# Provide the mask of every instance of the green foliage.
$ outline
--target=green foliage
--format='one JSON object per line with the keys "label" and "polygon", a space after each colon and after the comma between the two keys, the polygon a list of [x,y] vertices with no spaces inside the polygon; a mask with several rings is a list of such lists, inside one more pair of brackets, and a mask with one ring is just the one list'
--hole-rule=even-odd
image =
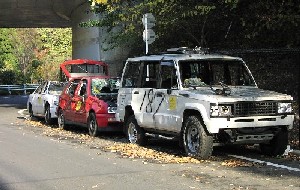
{"label": "green foliage", "polygon": [[19,73],[12,70],[2,70],[0,73],[0,84],[8,85],[9,84],[22,84],[22,81],[20,79]]}
{"label": "green foliage", "polygon": [[0,29],[0,84],[6,84],[27,83],[36,82],[40,80],[57,80],[59,77],[59,64],[65,60],[71,58],[71,29],[66,29],[44,28],[43,29],[25,28],[14,29]]}
{"label": "green foliage", "polygon": [[0,70],[11,69],[15,69],[16,63],[16,58],[13,53],[13,50],[14,48],[12,40],[10,38],[11,34],[9,29],[4,28],[0,28]]}
{"label": "green foliage", "polygon": [[150,12],[156,17],[156,25],[153,29],[158,36],[158,38],[151,46],[152,51],[161,51],[167,48],[185,46],[193,47],[198,46],[222,49],[229,48],[245,48],[298,47],[300,40],[299,28],[300,20],[300,5],[297,0],[279,0],[263,1],[255,0],[251,1],[231,0],[202,1],[196,0],[142,0],[133,1],[129,0],[110,0],[106,1],[98,0],[90,0],[92,6],[92,10],[101,15],[101,19],[88,21],[80,24],[83,27],[104,27],[110,35],[105,42],[110,44],[110,49],[125,44],[137,52],[143,52],[144,46],[142,39],[143,25],[141,21],[143,14]]}
{"label": "green foliage", "polygon": [[58,29],[46,28],[37,29],[42,43],[40,49],[36,54],[38,55],[38,60],[43,64],[39,64],[34,75],[35,79],[52,80],[58,80],[59,76],[59,65],[64,61],[71,58],[72,47],[71,44],[72,39],[71,33],[71,29]]}

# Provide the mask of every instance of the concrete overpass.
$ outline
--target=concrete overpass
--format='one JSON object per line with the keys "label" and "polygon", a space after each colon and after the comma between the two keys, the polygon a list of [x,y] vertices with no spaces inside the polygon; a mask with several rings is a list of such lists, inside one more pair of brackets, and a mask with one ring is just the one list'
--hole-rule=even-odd
{"label": "concrete overpass", "polygon": [[50,28],[48,27],[57,28],[68,27],[72,28],[72,59],[82,58],[100,60],[104,61],[110,65],[111,74],[116,75],[121,69],[123,61],[126,59],[128,52],[123,49],[125,48],[119,48],[108,51],[102,51],[108,45],[103,43],[102,42],[106,35],[105,31],[100,28],[81,28],[77,25],[81,22],[91,19],[97,19],[101,15],[96,15],[89,11],[89,5],[88,0],[0,0],[0,28],[43,28],[41,27]]}

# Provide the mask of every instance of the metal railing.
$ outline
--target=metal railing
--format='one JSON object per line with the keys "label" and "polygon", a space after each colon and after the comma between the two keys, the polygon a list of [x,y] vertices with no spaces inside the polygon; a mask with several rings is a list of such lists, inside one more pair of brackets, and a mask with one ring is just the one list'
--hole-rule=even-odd
{"label": "metal railing", "polygon": [[0,91],[7,92],[9,93],[7,94],[12,94],[12,92],[21,92],[26,95],[28,90],[29,91],[31,92],[33,91],[40,85],[38,84],[23,84],[19,85],[0,85]]}

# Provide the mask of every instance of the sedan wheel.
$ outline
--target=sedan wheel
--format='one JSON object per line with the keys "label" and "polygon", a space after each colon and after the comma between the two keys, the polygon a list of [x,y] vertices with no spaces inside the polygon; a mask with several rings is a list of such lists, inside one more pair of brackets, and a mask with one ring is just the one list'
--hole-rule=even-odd
{"label": "sedan wheel", "polygon": [[45,113],[44,116],[46,125],[47,123],[48,125],[53,123],[53,119],[51,118],[50,107],[48,104],[45,109]]}
{"label": "sedan wheel", "polygon": [[90,136],[94,136],[94,137],[98,135],[99,131],[97,123],[95,114],[93,113],[91,113],[89,117],[88,126],[89,134]]}
{"label": "sedan wheel", "polygon": [[58,121],[58,125],[60,129],[66,129],[66,127],[64,115],[62,110],[59,110]]}

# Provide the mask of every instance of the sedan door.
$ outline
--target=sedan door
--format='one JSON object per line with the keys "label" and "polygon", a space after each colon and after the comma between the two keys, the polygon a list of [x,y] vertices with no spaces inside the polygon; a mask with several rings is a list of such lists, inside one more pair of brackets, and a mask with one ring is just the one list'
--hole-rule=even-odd
{"label": "sedan door", "polygon": [[73,100],[75,104],[74,117],[74,121],[81,124],[85,124],[87,123],[87,119],[86,114],[85,104],[87,97],[87,80],[85,79],[79,83],[77,91],[75,97],[74,95],[72,102]]}
{"label": "sedan door", "polygon": [[75,93],[78,83],[78,81],[74,80],[74,81],[70,83],[65,92],[60,96],[61,100],[62,103],[63,101],[64,106],[63,110],[65,119],[69,121],[74,121],[75,107],[76,106],[73,100],[75,95]]}
{"label": "sedan door", "polygon": [[40,110],[42,110],[43,104],[42,95],[41,95],[43,91],[45,86],[48,83],[44,82],[46,83],[41,84],[32,95],[32,110],[34,115],[36,114],[38,115],[44,113]]}

